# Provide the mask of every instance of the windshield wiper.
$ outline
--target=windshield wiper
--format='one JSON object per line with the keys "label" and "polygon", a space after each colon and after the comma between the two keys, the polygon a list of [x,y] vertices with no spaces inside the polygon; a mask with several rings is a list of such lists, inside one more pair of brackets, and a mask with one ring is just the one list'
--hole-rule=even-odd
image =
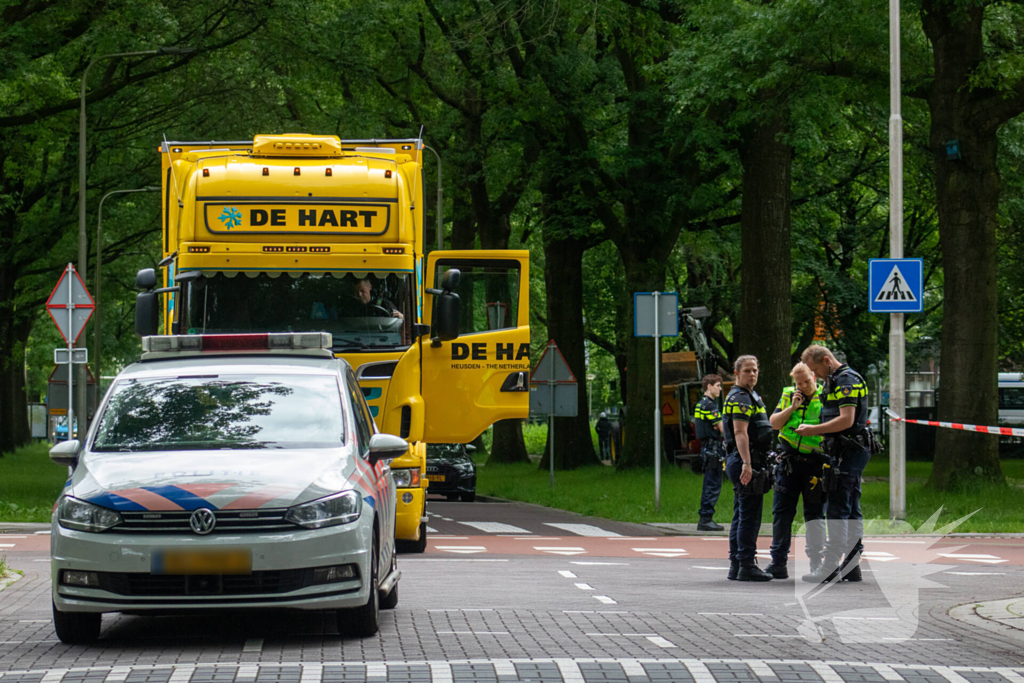
{"label": "windshield wiper", "polygon": [[341,346],[342,347],[370,348],[370,346],[363,342],[357,340],[341,339],[334,339],[333,342],[332,348]]}

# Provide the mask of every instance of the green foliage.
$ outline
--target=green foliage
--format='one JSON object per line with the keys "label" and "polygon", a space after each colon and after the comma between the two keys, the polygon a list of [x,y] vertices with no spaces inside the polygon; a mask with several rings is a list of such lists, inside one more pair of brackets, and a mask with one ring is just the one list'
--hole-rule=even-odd
{"label": "green foliage", "polygon": [[52,507],[68,478],[67,468],[54,464],[48,456],[49,445],[44,442],[37,442],[0,457],[0,520],[10,522],[49,522]]}

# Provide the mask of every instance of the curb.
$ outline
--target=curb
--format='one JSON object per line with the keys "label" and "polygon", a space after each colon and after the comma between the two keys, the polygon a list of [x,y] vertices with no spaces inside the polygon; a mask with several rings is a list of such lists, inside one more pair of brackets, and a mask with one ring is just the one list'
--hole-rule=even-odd
{"label": "curb", "polygon": [[41,531],[50,531],[51,527],[50,523],[29,523],[7,522],[0,521],[0,534],[19,533],[33,533]]}
{"label": "curb", "polygon": [[986,630],[1007,637],[1024,646],[1024,600],[1024,596],[1006,599],[985,601],[985,602],[974,601],[956,606],[950,609],[948,613],[951,618]]}

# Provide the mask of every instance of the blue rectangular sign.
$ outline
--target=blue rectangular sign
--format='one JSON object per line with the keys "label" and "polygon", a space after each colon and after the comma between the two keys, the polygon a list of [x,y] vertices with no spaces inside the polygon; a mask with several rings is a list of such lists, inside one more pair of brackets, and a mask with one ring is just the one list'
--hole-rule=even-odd
{"label": "blue rectangular sign", "polygon": [[923,259],[910,258],[908,259],[873,259],[869,261],[869,308],[870,312],[891,313],[908,313],[921,312],[923,308]]}

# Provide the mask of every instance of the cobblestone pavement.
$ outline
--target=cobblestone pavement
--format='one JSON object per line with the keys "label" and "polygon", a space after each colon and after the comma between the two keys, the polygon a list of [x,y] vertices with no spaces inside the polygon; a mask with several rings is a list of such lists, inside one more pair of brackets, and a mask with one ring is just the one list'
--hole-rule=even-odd
{"label": "cobblestone pavement", "polygon": [[[819,605],[803,600],[799,580],[746,584],[726,581],[723,542],[688,538],[687,547],[722,546],[719,552],[684,554],[681,539],[636,536],[651,530],[528,507],[433,503],[431,522],[442,526],[425,555],[401,555],[401,596],[397,610],[382,613],[381,634],[362,640],[339,637],[333,615],[268,611],[149,617],[107,615],[101,640],[90,647],[65,646],[57,641],[50,618],[48,553],[38,539],[12,540],[8,560],[25,575],[0,593],[0,683],[339,683],[350,681],[538,681],[588,683],[592,681],[712,683],[885,683],[1024,683],[1024,643],[950,619],[947,611],[954,605],[1020,595],[1024,586],[1024,569],[993,551],[946,559],[947,566],[904,564],[938,569],[921,589],[916,608],[899,618],[913,623],[910,632],[886,639],[884,629],[897,619],[885,611],[892,601],[875,572],[902,563],[879,555],[867,564],[864,583],[837,585]],[[499,536],[511,543],[525,528],[541,554],[515,553],[496,545]],[[485,554],[450,552],[453,547],[495,546]],[[812,637],[804,630],[808,617],[818,619],[822,632]],[[601,549],[618,544],[631,548],[626,558]],[[904,546],[890,546],[888,556],[900,558]],[[474,531],[457,539],[454,529]]]}

